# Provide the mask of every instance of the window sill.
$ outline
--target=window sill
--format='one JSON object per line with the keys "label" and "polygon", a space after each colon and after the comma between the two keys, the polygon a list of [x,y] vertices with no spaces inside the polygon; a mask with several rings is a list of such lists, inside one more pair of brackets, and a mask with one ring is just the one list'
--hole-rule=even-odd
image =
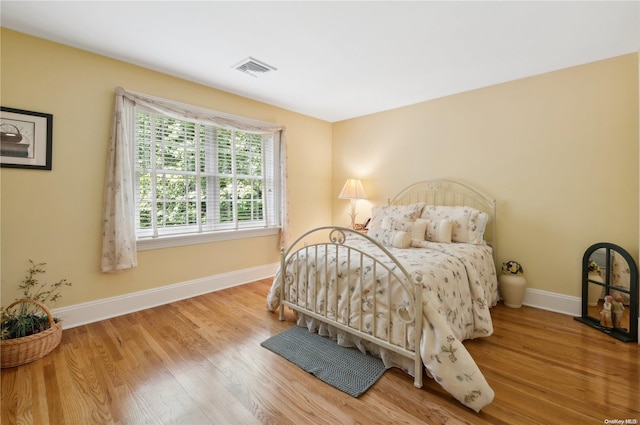
{"label": "window sill", "polygon": [[272,228],[248,229],[244,230],[224,231],[186,235],[166,236],[158,238],[140,239],[136,241],[137,251],[142,251],[166,248],[206,243],[230,240],[250,238],[275,235],[280,232],[280,227],[270,227]]}

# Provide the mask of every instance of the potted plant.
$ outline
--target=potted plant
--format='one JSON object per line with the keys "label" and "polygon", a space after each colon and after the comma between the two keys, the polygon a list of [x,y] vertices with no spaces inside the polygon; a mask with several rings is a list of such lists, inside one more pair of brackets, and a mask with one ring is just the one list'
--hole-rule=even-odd
{"label": "potted plant", "polygon": [[25,280],[18,287],[22,292],[22,296],[7,307],[0,308],[0,338],[1,364],[2,368],[12,367],[31,362],[43,357],[57,347],[61,341],[62,329],[61,322],[53,317],[46,303],[53,303],[61,297],[60,291],[63,286],[72,286],[71,282],[64,278],[54,283],[41,283],[38,279],[38,275],[45,273],[44,267],[46,263],[36,263],[29,259],[30,265]]}
{"label": "potted plant", "polygon": [[588,274],[593,274],[591,273],[600,274],[600,267],[597,262],[593,261],[589,261],[588,266]]}
{"label": "potted plant", "polygon": [[527,284],[526,279],[521,275],[525,272],[522,266],[518,261],[510,260],[502,264],[502,273],[499,278],[499,290],[505,306],[512,308],[520,308],[524,297],[526,285]]}

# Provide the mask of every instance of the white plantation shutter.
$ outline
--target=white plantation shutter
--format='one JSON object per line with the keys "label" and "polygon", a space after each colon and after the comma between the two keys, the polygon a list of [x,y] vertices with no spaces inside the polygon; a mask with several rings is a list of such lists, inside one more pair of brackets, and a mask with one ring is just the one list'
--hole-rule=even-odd
{"label": "white plantation shutter", "polygon": [[164,233],[178,234],[183,233],[202,232],[209,220],[203,219],[201,199],[211,199],[207,194],[206,179],[213,176],[211,165],[213,151],[210,136],[208,143],[204,126],[164,117],[156,114],[137,110],[136,115],[136,153],[137,157],[136,172],[136,226],[138,237],[156,237]]}

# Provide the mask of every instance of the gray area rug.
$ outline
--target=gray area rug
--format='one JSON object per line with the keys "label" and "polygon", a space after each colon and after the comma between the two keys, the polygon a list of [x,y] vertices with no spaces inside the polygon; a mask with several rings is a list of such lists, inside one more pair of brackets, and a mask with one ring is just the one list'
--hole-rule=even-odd
{"label": "gray area rug", "polygon": [[262,346],[280,355],[324,382],[354,397],[358,397],[370,388],[383,374],[386,370],[382,360],[362,353],[358,349],[342,347],[332,340],[310,332],[304,327],[295,326],[262,342]]}

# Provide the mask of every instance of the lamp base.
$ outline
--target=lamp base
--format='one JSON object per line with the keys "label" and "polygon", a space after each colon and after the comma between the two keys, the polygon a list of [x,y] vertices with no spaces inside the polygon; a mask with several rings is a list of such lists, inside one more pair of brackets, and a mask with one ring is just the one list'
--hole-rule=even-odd
{"label": "lamp base", "polygon": [[355,229],[355,219],[356,215],[357,215],[355,211],[357,199],[351,199],[351,212],[349,215],[351,218],[351,229]]}

